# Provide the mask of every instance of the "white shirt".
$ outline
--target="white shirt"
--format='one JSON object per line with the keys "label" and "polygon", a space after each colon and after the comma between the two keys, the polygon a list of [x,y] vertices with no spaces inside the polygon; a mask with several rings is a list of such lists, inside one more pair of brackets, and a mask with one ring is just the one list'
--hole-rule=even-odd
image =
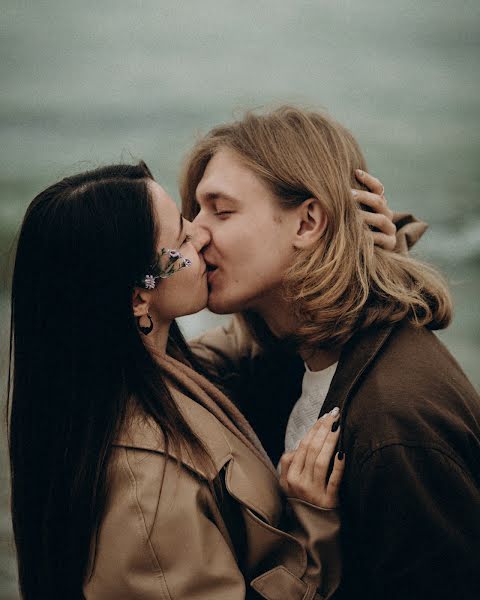
{"label": "white shirt", "polygon": [[303,378],[301,395],[294,406],[289,418],[285,435],[285,451],[288,452],[296,449],[301,440],[317,420],[326,397],[338,364],[338,362],[320,371],[311,371],[305,363],[305,373]]}

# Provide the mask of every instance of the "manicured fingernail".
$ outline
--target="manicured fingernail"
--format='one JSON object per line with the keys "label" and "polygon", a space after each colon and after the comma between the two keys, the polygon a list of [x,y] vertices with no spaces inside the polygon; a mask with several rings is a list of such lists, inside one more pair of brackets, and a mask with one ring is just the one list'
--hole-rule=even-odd
{"label": "manicured fingernail", "polygon": [[337,454],[338,460],[341,461],[342,461],[344,457],[344,453],[343,451],[339,451]]}
{"label": "manicured fingernail", "polygon": [[328,415],[328,413],[326,413],[320,417],[320,420],[324,420]]}
{"label": "manicured fingernail", "polygon": [[359,177],[363,177],[364,176],[364,172],[360,169],[356,169],[356,173]]}
{"label": "manicured fingernail", "polygon": [[331,429],[332,432],[336,432],[339,427],[340,423],[340,421],[338,420],[334,422]]}
{"label": "manicured fingernail", "polygon": [[330,412],[330,416],[334,417],[338,415],[340,411],[339,407],[334,407]]}
{"label": "manicured fingernail", "polygon": [[352,195],[354,198],[358,196],[358,191],[354,189],[351,190],[352,194]]}

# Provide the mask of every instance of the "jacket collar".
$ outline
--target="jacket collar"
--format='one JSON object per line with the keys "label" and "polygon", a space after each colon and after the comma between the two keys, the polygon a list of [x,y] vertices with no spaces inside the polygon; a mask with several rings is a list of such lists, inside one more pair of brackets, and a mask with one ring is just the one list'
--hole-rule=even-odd
{"label": "jacket collar", "polygon": [[[197,461],[186,445],[182,445],[179,452],[170,445],[168,451],[168,456],[181,462],[183,466],[205,479],[212,481],[222,469],[226,466],[225,484],[230,495],[271,524],[278,523],[282,509],[281,496],[276,472],[268,467],[245,441],[222,423],[203,405],[175,389],[170,390],[184,417],[195,434],[204,444],[215,467],[215,473],[206,471],[204,466]],[[157,424],[150,418],[145,416],[137,409],[133,409],[126,425],[115,441],[114,446],[150,451],[167,455],[167,450],[164,436]]]}
{"label": "jacket collar", "polygon": [[[345,421],[352,392],[365,372],[371,364],[389,338],[394,328],[394,324],[381,327],[371,327],[354,335],[342,350],[338,366],[319,416],[328,412],[336,406],[340,407],[342,430]],[[343,438],[340,442],[340,447],[343,447]]]}
{"label": "jacket collar", "polygon": [[275,468],[250,424],[245,417],[231,401],[224,394],[202,375],[186,365],[168,356],[164,356],[157,359],[163,371],[173,385],[200,404],[219,420],[224,427],[234,435],[257,456],[272,473],[276,475]]}

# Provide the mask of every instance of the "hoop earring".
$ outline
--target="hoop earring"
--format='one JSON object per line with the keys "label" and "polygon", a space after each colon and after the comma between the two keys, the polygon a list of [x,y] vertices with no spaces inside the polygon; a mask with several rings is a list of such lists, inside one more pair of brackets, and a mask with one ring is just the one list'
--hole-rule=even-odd
{"label": "hoop earring", "polygon": [[142,334],[146,335],[150,334],[153,329],[153,322],[151,316],[147,313],[146,317],[149,319],[149,325],[147,326],[142,326],[140,323],[140,319],[143,317],[138,317],[136,318],[137,324],[137,326],[139,330]]}

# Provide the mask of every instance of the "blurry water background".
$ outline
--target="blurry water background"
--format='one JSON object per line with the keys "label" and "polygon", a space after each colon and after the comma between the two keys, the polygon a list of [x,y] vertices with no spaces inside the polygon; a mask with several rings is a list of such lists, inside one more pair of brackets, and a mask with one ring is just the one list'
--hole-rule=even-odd
{"label": "blurry water background", "polygon": [[[392,208],[414,212],[432,225],[414,253],[442,268],[449,278],[456,301],[456,317],[453,325],[441,336],[478,388],[480,381],[479,275],[480,269],[479,81],[480,5],[476,0],[341,1],[245,0],[84,0],[80,3],[69,0],[2,0],[0,7],[0,249],[1,265],[0,312],[2,369],[5,373],[8,316],[6,301],[8,252],[28,202],[46,185],[70,173],[113,161],[144,158],[167,191],[177,198],[176,179],[181,159],[198,134],[248,108],[290,102],[325,109],[352,129],[365,150],[371,171],[382,179]],[[0,599],[18,598],[10,529],[4,432],[2,428],[0,498]],[[208,313],[182,320],[188,336],[218,321]],[[2,408],[5,393],[2,377]]]}

